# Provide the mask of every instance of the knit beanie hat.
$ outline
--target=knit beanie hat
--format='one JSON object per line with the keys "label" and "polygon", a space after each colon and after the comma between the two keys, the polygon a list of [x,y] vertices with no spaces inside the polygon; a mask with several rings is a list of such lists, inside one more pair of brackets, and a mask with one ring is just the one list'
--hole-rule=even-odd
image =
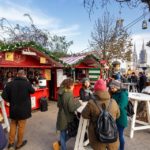
{"label": "knit beanie hat", "polygon": [[114,87],[118,89],[121,89],[122,87],[122,83],[120,81],[116,80],[112,80],[109,85],[109,87]]}
{"label": "knit beanie hat", "polygon": [[97,80],[94,86],[94,91],[106,91],[107,89],[106,83],[103,79],[99,79],[98,82]]}
{"label": "knit beanie hat", "polygon": [[91,82],[90,81],[89,78],[83,78],[82,82],[83,84],[87,81]]}

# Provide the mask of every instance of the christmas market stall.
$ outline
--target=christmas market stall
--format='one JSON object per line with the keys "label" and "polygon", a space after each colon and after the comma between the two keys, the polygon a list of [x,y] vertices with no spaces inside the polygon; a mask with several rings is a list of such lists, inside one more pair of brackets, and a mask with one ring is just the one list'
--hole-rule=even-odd
{"label": "christmas market stall", "polygon": [[31,95],[32,109],[36,109],[40,107],[40,99],[43,97],[47,98],[51,97],[51,89],[55,89],[55,85],[54,81],[52,85],[51,81],[52,79],[51,75],[53,71],[56,68],[62,67],[62,65],[57,61],[53,58],[45,54],[45,52],[39,47],[33,43],[16,43],[12,44],[1,44],[0,47],[0,90],[2,91],[7,82],[11,81],[16,75],[18,70],[20,69],[24,69],[27,75],[27,78],[35,88],[36,92],[35,93]]}
{"label": "christmas market stall", "polygon": [[84,53],[86,54],[75,55],[67,57],[64,57],[60,59],[65,64],[67,64],[67,68],[66,66],[63,70],[63,74],[67,76],[68,77],[72,77],[74,79],[75,83],[74,92],[74,96],[77,97],[79,96],[79,91],[82,86],[82,79],[86,77],[87,77],[93,82],[97,80],[100,74],[100,67],[99,60],[95,55],[91,54]]}

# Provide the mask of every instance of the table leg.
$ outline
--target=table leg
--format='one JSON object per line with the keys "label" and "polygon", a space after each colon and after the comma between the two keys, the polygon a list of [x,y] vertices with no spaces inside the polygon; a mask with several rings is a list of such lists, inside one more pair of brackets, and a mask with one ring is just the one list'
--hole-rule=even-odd
{"label": "table leg", "polygon": [[131,125],[130,138],[133,138],[134,135],[134,131],[136,120],[137,109],[138,103],[135,99],[134,106],[134,111],[135,115],[134,113],[133,117],[131,121]]}
{"label": "table leg", "polygon": [[79,143],[81,135],[83,124],[84,121],[82,115],[81,115],[79,124],[78,131],[76,138],[74,150],[79,150],[79,149],[78,146],[79,148]]}
{"label": "table leg", "polygon": [[128,92],[130,92],[130,85],[128,85]]}
{"label": "table leg", "polygon": [[86,129],[88,124],[88,120],[86,119],[84,119],[83,125],[81,133],[81,135],[79,143],[79,149],[77,150],[85,150],[83,149],[84,143],[84,139],[86,131]]}
{"label": "table leg", "polygon": [[148,121],[150,124],[150,101],[147,101],[146,103],[147,111],[147,115]]}
{"label": "table leg", "polygon": [[132,87],[132,92],[135,92],[135,88],[133,84]]}

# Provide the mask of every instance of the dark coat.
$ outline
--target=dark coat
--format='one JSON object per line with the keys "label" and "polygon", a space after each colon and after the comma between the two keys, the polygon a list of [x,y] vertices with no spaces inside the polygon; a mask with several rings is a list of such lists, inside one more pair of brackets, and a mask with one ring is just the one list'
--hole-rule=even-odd
{"label": "dark coat", "polygon": [[59,109],[57,117],[57,121],[56,126],[57,130],[61,131],[66,129],[68,125],[68,123],[72,122],[73,121],[74,113],[80,106],[81,105],[79,101],[75,100],[74,100],[72,91],[63,89],[64,88],[60,88],[59,91],[58,99],[58,103],[57,105]]}
{"label": "dark coat", "polygon": [[131,83],[137,83],[138,81],[138,80],[137,76],[131,76]]}
{"label": "dark coat", "polygon": [[81,88],[80,91],[80,99],[83,101],[89,101],[91,99],[92,95],[92,91],[89,89]]}
{"label": "dark coat", "polygon": [[24,78],[18,77],[14,79],[14,81],[8,83],[4,89],[2,94],[2,98],[10,103],[10,118],[16,120],[23,120],[31,117],[31,103],[30,94],[33,94],[35,91],[33,87],[31,85],[27,80],[26,78]]}
{"label": "dark coat", "polygon": [[143,76],[140,76],[139,81],[139,83],[140,93],[146,86],[147,77],[145,75],[141,75]]}
{"label": "dark coat", "polygon": [[[90,100],[84,109],[82,113],[83,118],[91,120],[90,121],[88,130],[89,136],[89,140],[91,145],[94,150],[106,150],[106,146],[107,146],[109,150],[118,150],[119,144],[118,139],[116,142],[108,144],[105,144],[98,141],[95,133],[96,121],[98,117],[100,112],[99,108],[98,108],[93,100]],[[94,93],[98,96],[98,99],[96,100],[99,105],[105,104],[108,107],[110,99],[110,96],[108,92],[107,91],[103,92],[98,91],[98,92]],[[110,113],[114,119],[115,121],[118,117],[119,119],[120,112],[119,108],[115,100],[112,100],[112,102],[111,106],[109,110]]]}

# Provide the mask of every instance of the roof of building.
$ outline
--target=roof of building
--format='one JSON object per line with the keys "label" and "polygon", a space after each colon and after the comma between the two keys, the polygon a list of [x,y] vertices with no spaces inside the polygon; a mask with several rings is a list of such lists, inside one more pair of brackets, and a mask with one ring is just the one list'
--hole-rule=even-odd
{"label": "roof of building", "polygon": [[98,57],[94,56],[96,55],[91,54],[83,53],[85,54],[75,55],[69,56],[60,58],[61,61],[64,61],[62,62],[68,65],[73,66],[74,66],[82,62],[84,62],[88,64],[90,63],[90,64],[94,63],[92,64],[97,63],[98,63],[99,60]]}

